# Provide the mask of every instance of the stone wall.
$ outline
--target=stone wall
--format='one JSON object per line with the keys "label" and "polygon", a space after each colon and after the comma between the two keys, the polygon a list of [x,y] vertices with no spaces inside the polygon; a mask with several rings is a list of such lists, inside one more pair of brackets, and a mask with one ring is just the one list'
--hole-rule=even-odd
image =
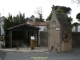
{"label": "stone wall", "polygon": [[80,32],[72,32],[72,46],[73,48],[80,47]]}
{"label": "stone wall", "polygon": [[40,46],[44,46],[47,47],[48,45],[48,32],[43,31],[41,32],[40,33]]}
{"label": "stone wall", "polygon": [[[80,32],[72,32],[72,46],[73,48],[80,47]],[[40,32],[40,45],[43,46],[48,46],[48,32]]]}

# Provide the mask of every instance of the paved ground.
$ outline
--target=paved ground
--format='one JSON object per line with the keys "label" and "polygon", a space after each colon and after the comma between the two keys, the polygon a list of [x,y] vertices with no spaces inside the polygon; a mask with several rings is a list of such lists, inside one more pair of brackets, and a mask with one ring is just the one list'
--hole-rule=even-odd
{"label": "paved ground", "polygon": [[0,49],[2,51],[11,51],[14,52],[12,51],[17,52],[44,52],[48,51],[48,48],[46,47],[35,47],[34,51],[33,49],[32,51],[30,47],[26,47],[28,48],[18,48],[18,51],[17,48],[12,48]]}
{"label": "paved ground", "polygon": [[[80,60],[80,48],[75,48],[77,49],[73,49],[71,52],[59,53],[48,53],[50,52],[47,53],[43,52],[45,53],[41,52],[36,52],[38,53],[32,52],[12,52],[6,51],[8,52],[4,51],[0,51],[0,58],[2,58],[2,60],[76,60]],[[39,58],[40,58],[41,59],[39,59]]]}
{"label": "paved ground", "polygon": [[7,54],[7,52],[1,51],[0,52],[0,60],[4,60],[4,59]]}

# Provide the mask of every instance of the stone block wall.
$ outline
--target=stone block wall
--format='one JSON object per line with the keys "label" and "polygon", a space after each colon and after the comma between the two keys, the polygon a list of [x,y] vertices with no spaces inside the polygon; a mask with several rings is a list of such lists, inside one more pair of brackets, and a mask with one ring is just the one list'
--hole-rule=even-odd
{"label": "stone block wall", "polygon": [[[80,48],[80,32],[72,32],[72,47],[75,48]],[[48,45],[48,41],[49,43],[48,39],[49,35],[48,37],[48,32],[40,32],[40,45],[42,46],[46,46],[47,48]],[[69,43],[65,43],[65,45],[67,44]]]}
{"label": "stone block wall", "polygon": [[79,47],[80,49],[80,32],[72,32],[72,47],[75,48]]}
{"label": "stone block wall", "polygon": [[48,32],[46,31],[47,32],[43,31],[41,32],[40,33],[40,46],[47,47],[48,45]]}

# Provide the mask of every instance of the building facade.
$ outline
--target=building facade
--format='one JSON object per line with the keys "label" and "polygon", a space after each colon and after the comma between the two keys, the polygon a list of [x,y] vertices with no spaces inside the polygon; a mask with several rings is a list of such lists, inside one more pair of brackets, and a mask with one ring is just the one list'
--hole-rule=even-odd
{"label": "building facade", "polygon": [[72,28],[72,32],[80,32],[80,24],[76,25]]}
{"label": "building facade", "polygon": [[4,21],[4,16],[0,18],[0,36],[4,35],[4,31],[3,27]]}
{"label": "building facade", "polygon": [[71,51],[72,49],[72,43],[71,30],[71,25],[67,19],[68,18],[66,14],[57,12],[55,12],[54,7],[53,5],[52,10],[52,14],[49,26],[48,37],[49,37],[48,40],[48,49],[51,50],[53,49],[58,52],[62,52]]}

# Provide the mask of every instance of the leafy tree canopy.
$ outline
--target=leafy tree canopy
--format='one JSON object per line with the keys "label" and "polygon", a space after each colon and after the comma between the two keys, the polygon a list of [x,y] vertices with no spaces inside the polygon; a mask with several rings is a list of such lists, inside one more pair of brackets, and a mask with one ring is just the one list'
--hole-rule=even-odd
{"label": "leafy tree canopy", "polygon": [[79,22],[80,20],[80,14],[79,12],[76,16],[76,20],[77,18]]}
{"label": "leafy tree canopy", "polygon": [[75,22],[71,25],[75,26],[78,25],[78,24],[79,23]]}
{"label": "leafy tree canopy", "polygon": [[50,21],[51,17],[52,14],[50,13],[46,20],[49,21]]}
{"label": "leafy tree canopy", "polygon": [[[70,14],[71,10],[71,8],[70,7],[60,6],[54,6],[56,12],[64,13],[69,14]],[[49,21],[51,18],[51,13],[50,13],[46,20]]]}
{"label": "leafy tree canopy", "polygon": [[58,12],[63,13],[63,11],[60,7],[56,7],[58,8],[54,11]]}
{"label": "leafy tree canopy", "polygon": [[74,19],[70,16],[69,18],[68,16],[68,21],[72,22],[73,20]]}
{"label": "leafy tree canopy", "polygon": [[26,22],[25,15],[26,14],[23,14],[19,13],[18,15],[14,16],[13,17],[10,13],[9,16],[4,18],[4,25],[3,26],[5,34],[5,39],[8,40],[9,38],[9,31],[8,33],[7,28],[18,25],[19,24],[25,23]]}
{"label": "leafy tree canopy", "polygon": [[70,7],[60,6],[54,6],[55,10],[59,9],[60,10],[61,9],[63,13],[70,14],[71,10],[71,8]]}
{"label": "leafy tree canopy", "polygon": [[23,23],[27,22],[26,21],[25,18],[25,14],[23,14],[19,13],[18,15],[14,16],[13,17],[10,13],[9,16],[4,19],[4,25],[3,26],[4,30],[5,30],[10,27]]}

